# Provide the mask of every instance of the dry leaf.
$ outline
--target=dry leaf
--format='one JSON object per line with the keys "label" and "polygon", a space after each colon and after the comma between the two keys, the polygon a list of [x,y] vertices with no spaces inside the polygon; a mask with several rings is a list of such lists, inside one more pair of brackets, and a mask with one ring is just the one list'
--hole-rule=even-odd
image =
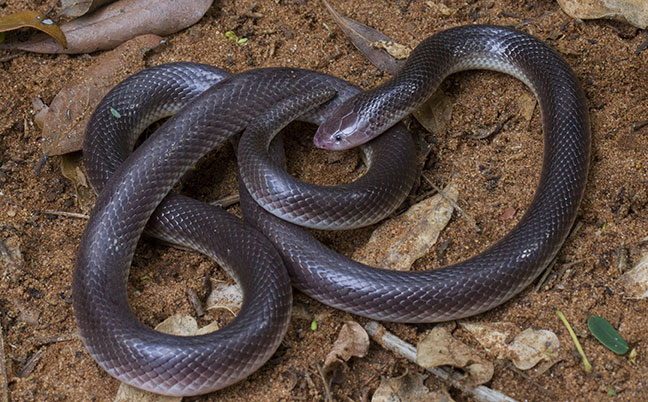
{"label": "dry leaf", "polygon": [[[442,195],[438,194],[413,206],[406,212],[394,219],[387,221],[375,230],[366,245],[355,253],[352,258],[369,265],[379,266],[399,270],[408,270],[416,260],[426,254],[436,242],[440,233],[450,220],[454,209],[452,205]],[[457,185],[451,182],[444,190],[445,195],[456,202],[458,195]]]}
{"label": "dry leaf", "polygon": [[478,342],[491,354],[498,358],[509,358],[518,369],[529,370],[541,362],[545,362],[537,369],[539,374],[545,371],[559,360],[560,343],[557,336],[552,332],[544,329],[536,330],[529,328],[519,333],[518,327],[511,323],[507,322],[488,323],[484,322],[460,322],[461,327],[469,331]]}
{"label": "dry leaf", "polygon": [[520,114],[522,118],[528,125],[532,119],[534,110],[537,103],[537,99],[533,94],[526,92],[522,93],[517,100],[518,107],[520,110]]}
{"label": "dry leaf", "polygon": [[448,16],[452,15],[458,11],[458,9],[449,7],[443,3],[439,3],[432,1],[426,1],[425,4],[432,9],[432,10],[445,16]]}
{"label": "dry leaf", "polygon": [[325,360],[323,371],[327,372],[331,365],[338,360],[348,361],[351,357],[364,357],[368,351],[369,345],[369,338],[367,333],[361,325],[353,321],[347,321],[342,327],[334,344],[331,350],[328,354]]}
{"label": "dry leaf", "polygon": [[441,137],[445,135],[448,125],[452,115],[453,107],[452,99],[446,95],[443,91],[437,90],[423,105],[413,112],[413,115],[426,130],[436,136]]}
{"label": "dry leaf", "polygon": [[370,43],[370,46],[381,49],[384,49],[390,55],[397,60],[403,60],[407,59],[411,51],[408,47],[392,41],[379,40]]}
{"label": "dry leaf", "polygon": [[61,159],[61,171],[63,176],[72,181],[76,188],[78,186],[88,187],[86,178],[80,167],[82,159],[80,154],[71,154],[69,155],[64,155]]}
{"label": "dry leaf", "polygon": [[415,372],[408,373],[400,377],[392,378],[383,378],[379,386],[374,393],[371,400],[373,402],[399,402],[403,401],[414,402],[452,402],[453,400],[445,390],[441,391],[432,392],[423,384],[427,376]]}
{"label": "dry leaf", "polygon": [[629,271],[623,274],[620,279],[622,287],[624,288],[626,297],[636,299],[648,298],[648,254],[645,254],[637,264]]}
{"label": "dry leaf", "polygon": [[239,311],[242,304],[243,298],[242,292],[240,287],[237,283],[231,284],[218,281],[212,281],[212,290],[205,303],[206,310],[217,309],[225,309],[234,314]]}
{"label": "dry leaf", "polygon": [[515,337],[509,348],[510,352],[508,356],[513,362],[518,369],[527,370],[532,368],[542,361],[549,363],[549,365],[544,365],[545,371],[559,360],[558,354],[560,349],[560,343],[556,334],[548,330],[536,330],[528,328]]}
{"label": "dry leaf", "polygon": [[648,2],[645,0],[557,0],[560,6],[566,14],[573,18],[587,19],[610,18],[629,23],[639,28],[644,29],[648,28]]}
{"label": "dry leaf", "polygon": [[50,36],[59,43],[60,47],[65,48],[67,47],[67,43],[66,38],[62,30],[49,18],[35,11],[23,11],[20,12],[1,17],[0,18],[0,32],[14,30],[25,27],[29,27],[34,28],[43,32]]}
{"label": "dry leaf", "polygon": [[339,14],[324,0],[323,2],[335,21],[349,39],[371,63],[379,69],[393,75],[400,70],[404,62],[395,59],[385,51],[370,45],[375,42],[380,41],[395,43],[392,39],[374,29]]}
{"label": "dry leaf", "polygon": [[453,337],[445,327],[441,326],[436,326],[417,346],[417,350],[416,363],[425,368],[430,368],[445,365],[449,365],[464,369],[469,377],[469,381],[475,385],[479,385],[489,381],[492,377],[494,370],[493,363],[483,359],[474,351],[468,346]]}
{"label": "dry leaf", "polygon": [[78,17],[87,13],[95,10],[104,5],[116,1],[114,0],[61,0],[62,8],[61,14],[71,17]]}
{"label": "dry leaf", "polygon": [[43,128],[42,132],[44,153],[49,156],[63,154],[80,150],[82,146],[85,129],[92,113],[98,104],[108,91],[128,75],[144,68],[143,58],[146,52],[160,44],[161,38],[155,35],[144,35],[133,39],[121,45],[116,49],[98,56],[92,66],[84,76],[59,92],[54,99],[42,120]]}
{"label": "dry leaf", "polygon": [[177,32],[192,25],[200,19],[211,5],[213,0],[121,0],[86,16],[71,21],[60,26],[67,39],[68,47],[65,49],[53,39],[42,36],[33,38],[25,42],[0,44],[0,48],[21,50],[44,53],[88,53],[100,50],[112,49],[124,42],[134,37],[146,34],[167,35]]}
{"label": "dry leaf", "polygon": [[[0,242],[0,266],[9,268],[15,270],[22,268],[24,265],[24,261],[20,249],[20,241],[17,236],[13,236]],[[3,275],[8,274],[4,269],[2,272]]]}

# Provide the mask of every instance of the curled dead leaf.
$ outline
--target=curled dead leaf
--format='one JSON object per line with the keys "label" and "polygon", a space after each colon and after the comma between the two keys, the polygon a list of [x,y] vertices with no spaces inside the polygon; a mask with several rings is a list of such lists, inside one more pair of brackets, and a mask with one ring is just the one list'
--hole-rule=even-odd
{"label": "curled dead leaf", "polygon": [[528,370],[542,363],[538,369],[538,373],[544,372],[559,360],[560,343],[558,337],[552,331],[541,329],[537,330],[530,328],[520,332],[518,327],[509,322],[488,323],[484,322],[460,322],[461,327],[470,332],[477,341],[491,354],[499,358],[509,358],[519,370]]}
{"label": "curled dead leaf", "polygon": [[369,345],[369,338],[367,333],[361,325],[354,321],[347,321],[341,329],[336,340],[326,358],[324,364],[323,371],[326,373],[333,363],[339,360],[347,361],[352,357],[364,357],[368,351]]}
{"label": "curled dead leaf", "polygon": [[[396,270],[408,270],[416,260],[426,254],[436,242],[441,232],[450,220],[454,208],[443,195],[438,194],[413,206],[407,211],[398,217],[386,222],[376,229],[365,246],[354,254],[353,258],[370,265],[377,265]],[[444,190],[445,195],[456,202],[458,195],[457,185],[451,182]]]}
{"label": "curled dead leaf", "polygon": [[383,378],[379,386],[374,393],[371,400],[373,402],[391,402],[400,401],[423,402],[452,402],[453,400],[445,390],[432,392],[423,384],[427,376],[414,372],[412,373],[407,373],[402,376],[393,378]]}
{"label": "curled dead leaf", "polygon": [[35,11],[24,11],[1,17],[0,18],[0,32],[10,31],[25,27],[30,27],[45,33],[55,40],[63,48],[67,48],[67,41],[64,33],[59,26],[54,23],[51,19],[42,14]]}
{"label": "curled dead leaf", "polygon": [[413,115],[422,126],[429,132],[441,138],[445,133],[452,115],[453,105],[452,99],[441,90],[437,90],[423,105],[413,112]]}
{"label": "curled dead leaf", "polygon": [[218,281],[212,281],[212,290],[206,301],[205,306],[206,310],[217,309],[225,309],[229,311],[234,315],[239,311],[242,304],[243,298],[242,291],[239,285],[235,283],[231,284]]}
{"label": "curled dead leaf", "polygon": [[573,18],[587,19],[610,18],[629,23],[639,28],[644,29],[648,28],[648,3],[644,0],[557,0],[560,6],[566,14]]}
{"label": "curled dead leaf", "polygon": [[211,5],[214,0],[120,0],[90,14],[64,24],[60,27],[67,39],[67,48],[63,48],[60,44],[50,38],[42,36],[23,42],[6,43],[0,44],[0,48],[9,49],[17,49],[31,52],[48,53],[89,53],[101,50],[113,49],[125,41],[141,35],[152,34],[163,36],[177,32],[192,25],[200,19]]}
{"label": "curled dead leaf", "polygon": [[49,156],[63,154],[80,150],[82,146],[86,127],[92,113],[98,104],[110,89],[127,76],[144,68],[143,58],[147,51],[156,47],[161,43],[162,38],[155,35],[144,35],[133,39],[121,45],[116,49],[98,56],[93,64],[84,76],[59,92],[52,102],[48,110],[41,116],[43,127],[42,133],[44,153]]}
{"label": "curled dead leaf", "polygon": [[386,52],[397,60],[403,60],[407,59],[411,51],[408,47],[392,41],[380,40],[369,43],[370,46],[381,49],[384,49]]}
{"label": "curled dead leaf", "polygon": [[62,8],[61,13],[66,16],[73,17],[78,17],[85,14],[93,11],[104,5],[116,1],[114,0],[61,0]]}
{"label": "curled dead leaf", "polygon": [[454,338],[450,333],[448,329],[442,326],[436,326],[417,346],[416,363],[425,368],[429,368],[448,365],[464,369],[468,376],[468,381],[475,385],[483,384],[491,379],[494,372],[494,367],[492,363],[482,358],[473,350],[469,346]]}
{"label": "curled dead leaf", "polygon": [[324,0],[323,3],[335,21],[349,39],[371,63],[379,69],[393,75],[400,70],[405,61],[397,60],[384,50],[373,46],[371,44],[379,41],[395,43],[392,39],[372,28],[344,16],[338,13]]}
{"label": "curled dead leaf", "polygon": [[630,270],[622,275],[620,279],[622,285],[625,291],[625,296],[634,299],[642,299],[648,297],[648,254],[645,254],[635,266]]}

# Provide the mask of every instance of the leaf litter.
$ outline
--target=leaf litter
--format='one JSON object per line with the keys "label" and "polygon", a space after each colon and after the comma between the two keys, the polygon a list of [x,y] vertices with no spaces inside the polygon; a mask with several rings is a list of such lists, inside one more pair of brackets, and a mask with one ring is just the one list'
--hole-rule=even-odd
{"label": "leaf litter", "polygon": [[127,41],[140,35],[151,34],[162,36],[168,35],[182,30],[192,25],[202,18],[211,5],[213,0],[120,0],[94,12],[61,25],[61,29],[65,35],[67,42],[66,48],[51,38],[41,35],[22,42],[0,43],[0,49],[13,49],[41,53],[66,53],[70,54],[85,53],[112,49]]}

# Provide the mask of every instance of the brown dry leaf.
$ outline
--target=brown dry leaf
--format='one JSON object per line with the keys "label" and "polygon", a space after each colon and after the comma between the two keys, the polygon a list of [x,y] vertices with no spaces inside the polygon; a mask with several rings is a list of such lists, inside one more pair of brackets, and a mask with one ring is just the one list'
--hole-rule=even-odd
{"label": "brown dry leaf", "polygon": [[369,345],[369,338],[367,333],[361,325],[353,321],[347,321],[342,327],[334,344],[327,356],[322,370],[326,373],[332,364],[340,360],[346,361],[353,357],[364,357],[368,351]]}
{"label": "brown dry leaf", "polygon": [[374,29],[339,14],[324,0],[323,2],[335,21],[349,39],[371,63],[379,69],[393,75],[400,70],[405,61],[397,60],[382,49],[376,48],[370,44],[379,41],[395,43],[392,39]]}
{"label": "brown dry leaf", "polygon": [[411,53],[411,49],[406,46],[400,44],[392,41],[380,40],[369,43],[370,46],[381,49],[384,49],[390,55],[397,60],[404,60],[408,58],[410,53]]}
{"label": "brown dry leaf", "polygon": [[205,310],[218,309],[226,309],[235,315],[240,309],[243,299],[242,291],[239,285],[235,283],[231,284],[219,281],[212,281],[212,290],[205,303]]}
{"label": "brown dry leaf", "polygon": [[436,326],[417,346],[417,350],[416,363],[425,368],[429,368],[448,365],[464,369],[468,376],[468,380],[474,385],[478,385],[486,383],[492,378],[494,368],[492,363],[482,358],[468,346],[456,339],[452,337],[448,329],[442,326]]}
{"label": "brown dry leaf", "polygon": [[[373,232],[371,238],[363,248],[355,252],[352,258],[369,265],[380,266],[397,270],[409,270],[412,264],[419,258],[425,255],[436,242],[441,232],[450,220],[454,209],[451,203],[441,195],[437,195],[420,202],[401,215],[384,223]],[[458,191],[456,183],[450,183],[444,190],[445,195],[456,202],[458,198]]]}
{"label": "brown dry leaf", "polygon": [[[12,236],[4,240],[0,241],[0,266],[15,270],[22,268],[24,265],[24,260],[20,248],[20,239],[16,236]],[[9,274],[8,270],[3,269],[1,272],[4,276]]]}
{"label": "brown dry leaf", "polygon": [[435,12],[440,14],[444,16],[449,16],[454,14],[459,10],[457,9],[448,7],[446,4],[438,2],[432,1],[426,1],[425,4],[429,7]]}
{"label": "brown dry leaf", "polygon": [[621,284],[625,291],[625,297],[636,299],[648,298],[648,252],[640,260],[631,270],[623,274],[620,279]]}
{"label": "brown dry leaf", "polygon": [[448,125],[452,115],[453,107],[452,99],[442,91],[438,90],[418,109],[413,112],[413,115],[427,131],[440,137],[445,135]]}
{"label": "brown dry leaf", "polygon": [[573,18],[587,19],[609,18],[629,23],[639,28],[644,29],[648,28],[648,2],[645,0],[557,0],[560,6],[566,14]]}
{"label": "brown dry leaf", "polygon": [[527,92],[523,92],[517,100],[518,107],[520,111],[521,118],[527,123],[527,125],[531,122],[537,101],[536,97],[532,94]]}
{"label": "brown dry leaf", "polygon": [[62,8],[61,13],[66,16],[73,17],[78,17],[87,13],[95,10],[104,5],[116,1],[114,0],[61,0]]}
{"label": "brown dry leaf", "polygon": [[61,171],[64,177],[73,182],[75,186],[79,186],[88,187],[87,181],[85,175],[81,169],[81,163],[82,159],[80,154],[71,154],[69,155],[64,155],[61,159]]}
{"label": "brown dry leaf", "polygon": [[167,35],[177,32],[192,25],[201,19],[214,0],[121,0],[90,14],[63,24],[61,28],[67,39],[68,45],[66,49],[52,39],[42,36],[33,38],[25,42],[0,44],[0,48],[20,50],[43,53],[89,53],[101,50],[113,49],[122,43],[137,36],[146,34]]}
{"label": "brown dry leaf", "polygon": [[144,68],[143,57],[147,51],[154,48],[160,44],[162,39],[155,35],[144,35],[133,39],[121,45],[116,49],[98,56],[93,64],[84,76],[59,92],[52,102],[43,119],[43,128],[42,132],[44,153],[49,156],[63,154],[80,150],[82,146],[85,129],[92,113],[100,101],[110,89],[127,76]]}
{"label": "brown dry leaf", "polygon": [[67,47],[66,37],[63,31],[49,18],[42,14],[35,11],[24,11],[1,17],[0,18],[0,32],[14,30],[25,27],[30,27],[41,31],[55,39],[58,43],[60,47],[65,48]]}
{"label": "brown dry leaf", "polygon": [[460,322],[461,327],[465,329],[491,354],[498,358],[509,358],[519,370],[528,370],[541,363],[537,370],[539,374],[545,371],[559,360],[560,343],[556,335],[552,332],[544,329],[536,330],[529,328],[521,332],[518,327],[509,322],[488,323],[484,322]]}
{"label": "brown dry leaf", "polygon": [[374,393],[371,400],[373,402],[398,402],[402,401],[417,402],[452,402],[453,400],[445,390],[432,392],[424,385],[424,381],[428,376],[414,372],[415,373],[408,373],[402,376],[394,378],[383,378],[379,386]]}
{"label": "brown dry leaf", "polygon": [[531,369],[541,362],[546,362],[539,369],[540,372],[544,372],[559,360],[560,343],[558,337],[551,331],[542,329],[538,330],[527,328],[514,338],[513,342],[509,348],[510,352],[508,356],[517,368],[523,370]]}

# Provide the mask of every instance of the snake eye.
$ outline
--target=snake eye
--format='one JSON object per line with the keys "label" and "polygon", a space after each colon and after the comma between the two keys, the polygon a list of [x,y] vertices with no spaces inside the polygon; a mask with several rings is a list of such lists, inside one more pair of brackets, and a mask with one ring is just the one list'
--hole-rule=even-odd
{"label": "snake eye", "polygon": [[336,135],[335,138],[336,142],[340,142],[342,140],[342,136],[340,135]]}

